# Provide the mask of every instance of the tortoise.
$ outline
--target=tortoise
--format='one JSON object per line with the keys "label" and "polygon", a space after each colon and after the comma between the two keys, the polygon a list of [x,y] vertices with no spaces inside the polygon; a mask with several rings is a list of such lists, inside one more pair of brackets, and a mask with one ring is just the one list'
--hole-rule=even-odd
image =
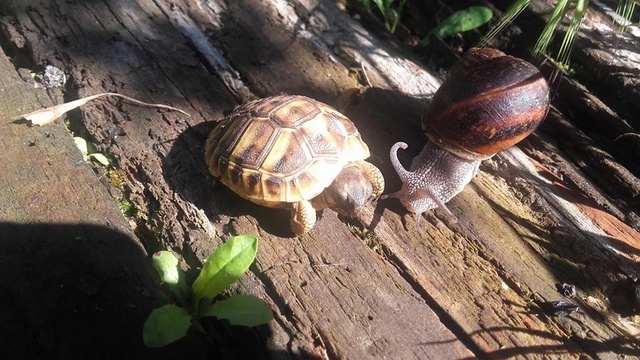
{"label": "tortoise", "polygon": [[307,232],[316,224],[316,211],[329,208],[343,215],[352,215],[356,209],[377,198],[384,191],[384,179],[378,168],[364,160],[370,156],[369,148],[363,141],[356,127],[347,117],[328,105],[304,96],[280,95],[251,101],[237,108],[229,115],[220,121],[208,137],[205,146],[205,161],[211,174],[240,196],[262,206],[277,208],[289,208],[291,212],[290,229],[299,236]]}

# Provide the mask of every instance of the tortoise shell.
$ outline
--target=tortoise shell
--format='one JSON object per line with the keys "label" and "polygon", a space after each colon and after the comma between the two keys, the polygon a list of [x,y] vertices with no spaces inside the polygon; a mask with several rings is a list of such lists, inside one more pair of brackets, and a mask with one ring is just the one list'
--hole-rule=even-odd
{"label": "tortoise shell", "polygon": [[219,122],[208,138],[205,147],[205,160],[211,174],[242,197],[261,205],[272,207],[288,207],[293,203],[314,198],[333,182],[345,165],[351,162],[368,158],[370,153],[355,126],[349,119],[330,106],[303,96],[282,95],[252,101],[235,109],[231,114]]}

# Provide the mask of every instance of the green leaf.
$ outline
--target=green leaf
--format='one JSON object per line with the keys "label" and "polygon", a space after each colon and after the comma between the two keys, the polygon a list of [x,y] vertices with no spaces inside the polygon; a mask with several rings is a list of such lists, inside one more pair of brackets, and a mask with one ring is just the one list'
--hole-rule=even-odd
{"label": "green leaf", "polygon": [[247,326],[251,327],[265,324],[273,319],[273,313],[266,303],[261,299],[252,295],[234,295],[228,299],[219,301],[209,305],[203,309],[201,316],[213,316],[219,319],[227,319],[232,325]]}
{"label": "green leaf", "polygon": [[171,292],[174,293],[181,305],[187,305],[187,302],[189,290],[185,280],[184,272],[179,267],[179,261],[170,251],[159,251],[152,255],[152,262],[153,266],[159,274],[161,281],[167,284]]}
{"label": "green leaf", "polygon": [[249,267],[255,258],[257,250],[257,237],[246,235],[240,235],[232,238],[213,252],[206,260],[200,273],[192,286],[194,304],[199,304],[201,299],[206,297],[213,298],[240,278]]}
{"label": "green leaf", "polygon": [[382,0],[373,0],[373,1],[377,6],[381,13],[382,13],[383,17],[386,17],[387,12],[387,8],[386,4],[384,4]]}
{"label": "green leaf", "polygon": [[153,310],[145,322],[143,328],[143,338],[144,344],[148,347],[161,347],[171,343],[185,336],[191,324],[192,318],[186,309],[175,305],[170,304]]}
{"label": "green leaf", "polygon": [[395,9],[393,8],[389,9],[389,11],[386,17],[386,26],[388,30],[392,33],[394,33],[400,21],[403,8],[405,4],[406,0],[401,0]]}
{"label": "green leaf", "polygon": [[179,272],[178,274],[179,266],[178,268],[179,261],[174,254],[168,251],[160,251],[153,254],[152,259],[152,263],[154,268],[158,273],[162,281],[169,284],[177,284],[179,280]]}
{"label": "green leaf", "polygon": [[80,151],[85,161],[88,161],[89,158],[92,158],[104,166],[110,166],[110,160],[104,155],[100,153],[89,153],[89,145],[86,140],[81,137],[73,137],[74,141],[77,147]]}
{"label": "green leaf", "polygon": [[110,162],[108,158],[104,155],[100,153],[92,153],[87,155],[89,156],[87,157],[92,158],[97,161],[102,165],[105,166],[109,166],[110,164]]}
{"label": "green leaf", "polygon": [[86,156],[88,152],[88,145],[85,139],[84,139],[80,137],[74,137],[73,139],[76,145],[84,157],[85,156]]}
{"label": "green leaf", "polygon": [[441,39],[463,32],[475,29],[488,22],[493,16],[491,9],[481,6],[471,6],[469,8],[455,12],[441,23],[428,34],[423,41],[423,45],[428,45],[429,41],[429,35],[433,35]]}

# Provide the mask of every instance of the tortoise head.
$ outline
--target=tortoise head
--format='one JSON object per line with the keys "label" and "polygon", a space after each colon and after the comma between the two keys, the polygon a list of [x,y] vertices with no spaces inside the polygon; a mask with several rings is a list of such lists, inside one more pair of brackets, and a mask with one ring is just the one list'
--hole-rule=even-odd
{"label": "tortoise head", "polygon": [[315,209],[329,208],[343,215],[352,215],[358,208],[366,205],[380,195],[384,188],[384,181],[382,175],[378,169],[369,163],[362,161],[356,161],[345,166],[343,169],[330,185],[319,195],[311,201]]}

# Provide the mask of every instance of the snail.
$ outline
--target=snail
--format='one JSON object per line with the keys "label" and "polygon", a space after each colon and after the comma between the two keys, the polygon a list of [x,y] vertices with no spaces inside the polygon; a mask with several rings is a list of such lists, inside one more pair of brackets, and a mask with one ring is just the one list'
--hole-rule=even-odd
{"label": "snail", "polygon": [[492,48],[472,48],[450,70],[447,78],[435,94],[422,121],[422,126],[429,140],[420,154],[414,158],[408,171],[398,160],[397,151],[409,147],[405,142],[396,142],[390,149],[390,159],[403,184],[400,190],[384,197],[398,198],[405,208],[415,215],[417,224],[423,213],[431,209],[440,208],[451,217],[456,218],[444,204],[463,190],[478,172],[480,162],[517,143],[532,133],[545,117],[549,108],[549,86],[535,65]]}

